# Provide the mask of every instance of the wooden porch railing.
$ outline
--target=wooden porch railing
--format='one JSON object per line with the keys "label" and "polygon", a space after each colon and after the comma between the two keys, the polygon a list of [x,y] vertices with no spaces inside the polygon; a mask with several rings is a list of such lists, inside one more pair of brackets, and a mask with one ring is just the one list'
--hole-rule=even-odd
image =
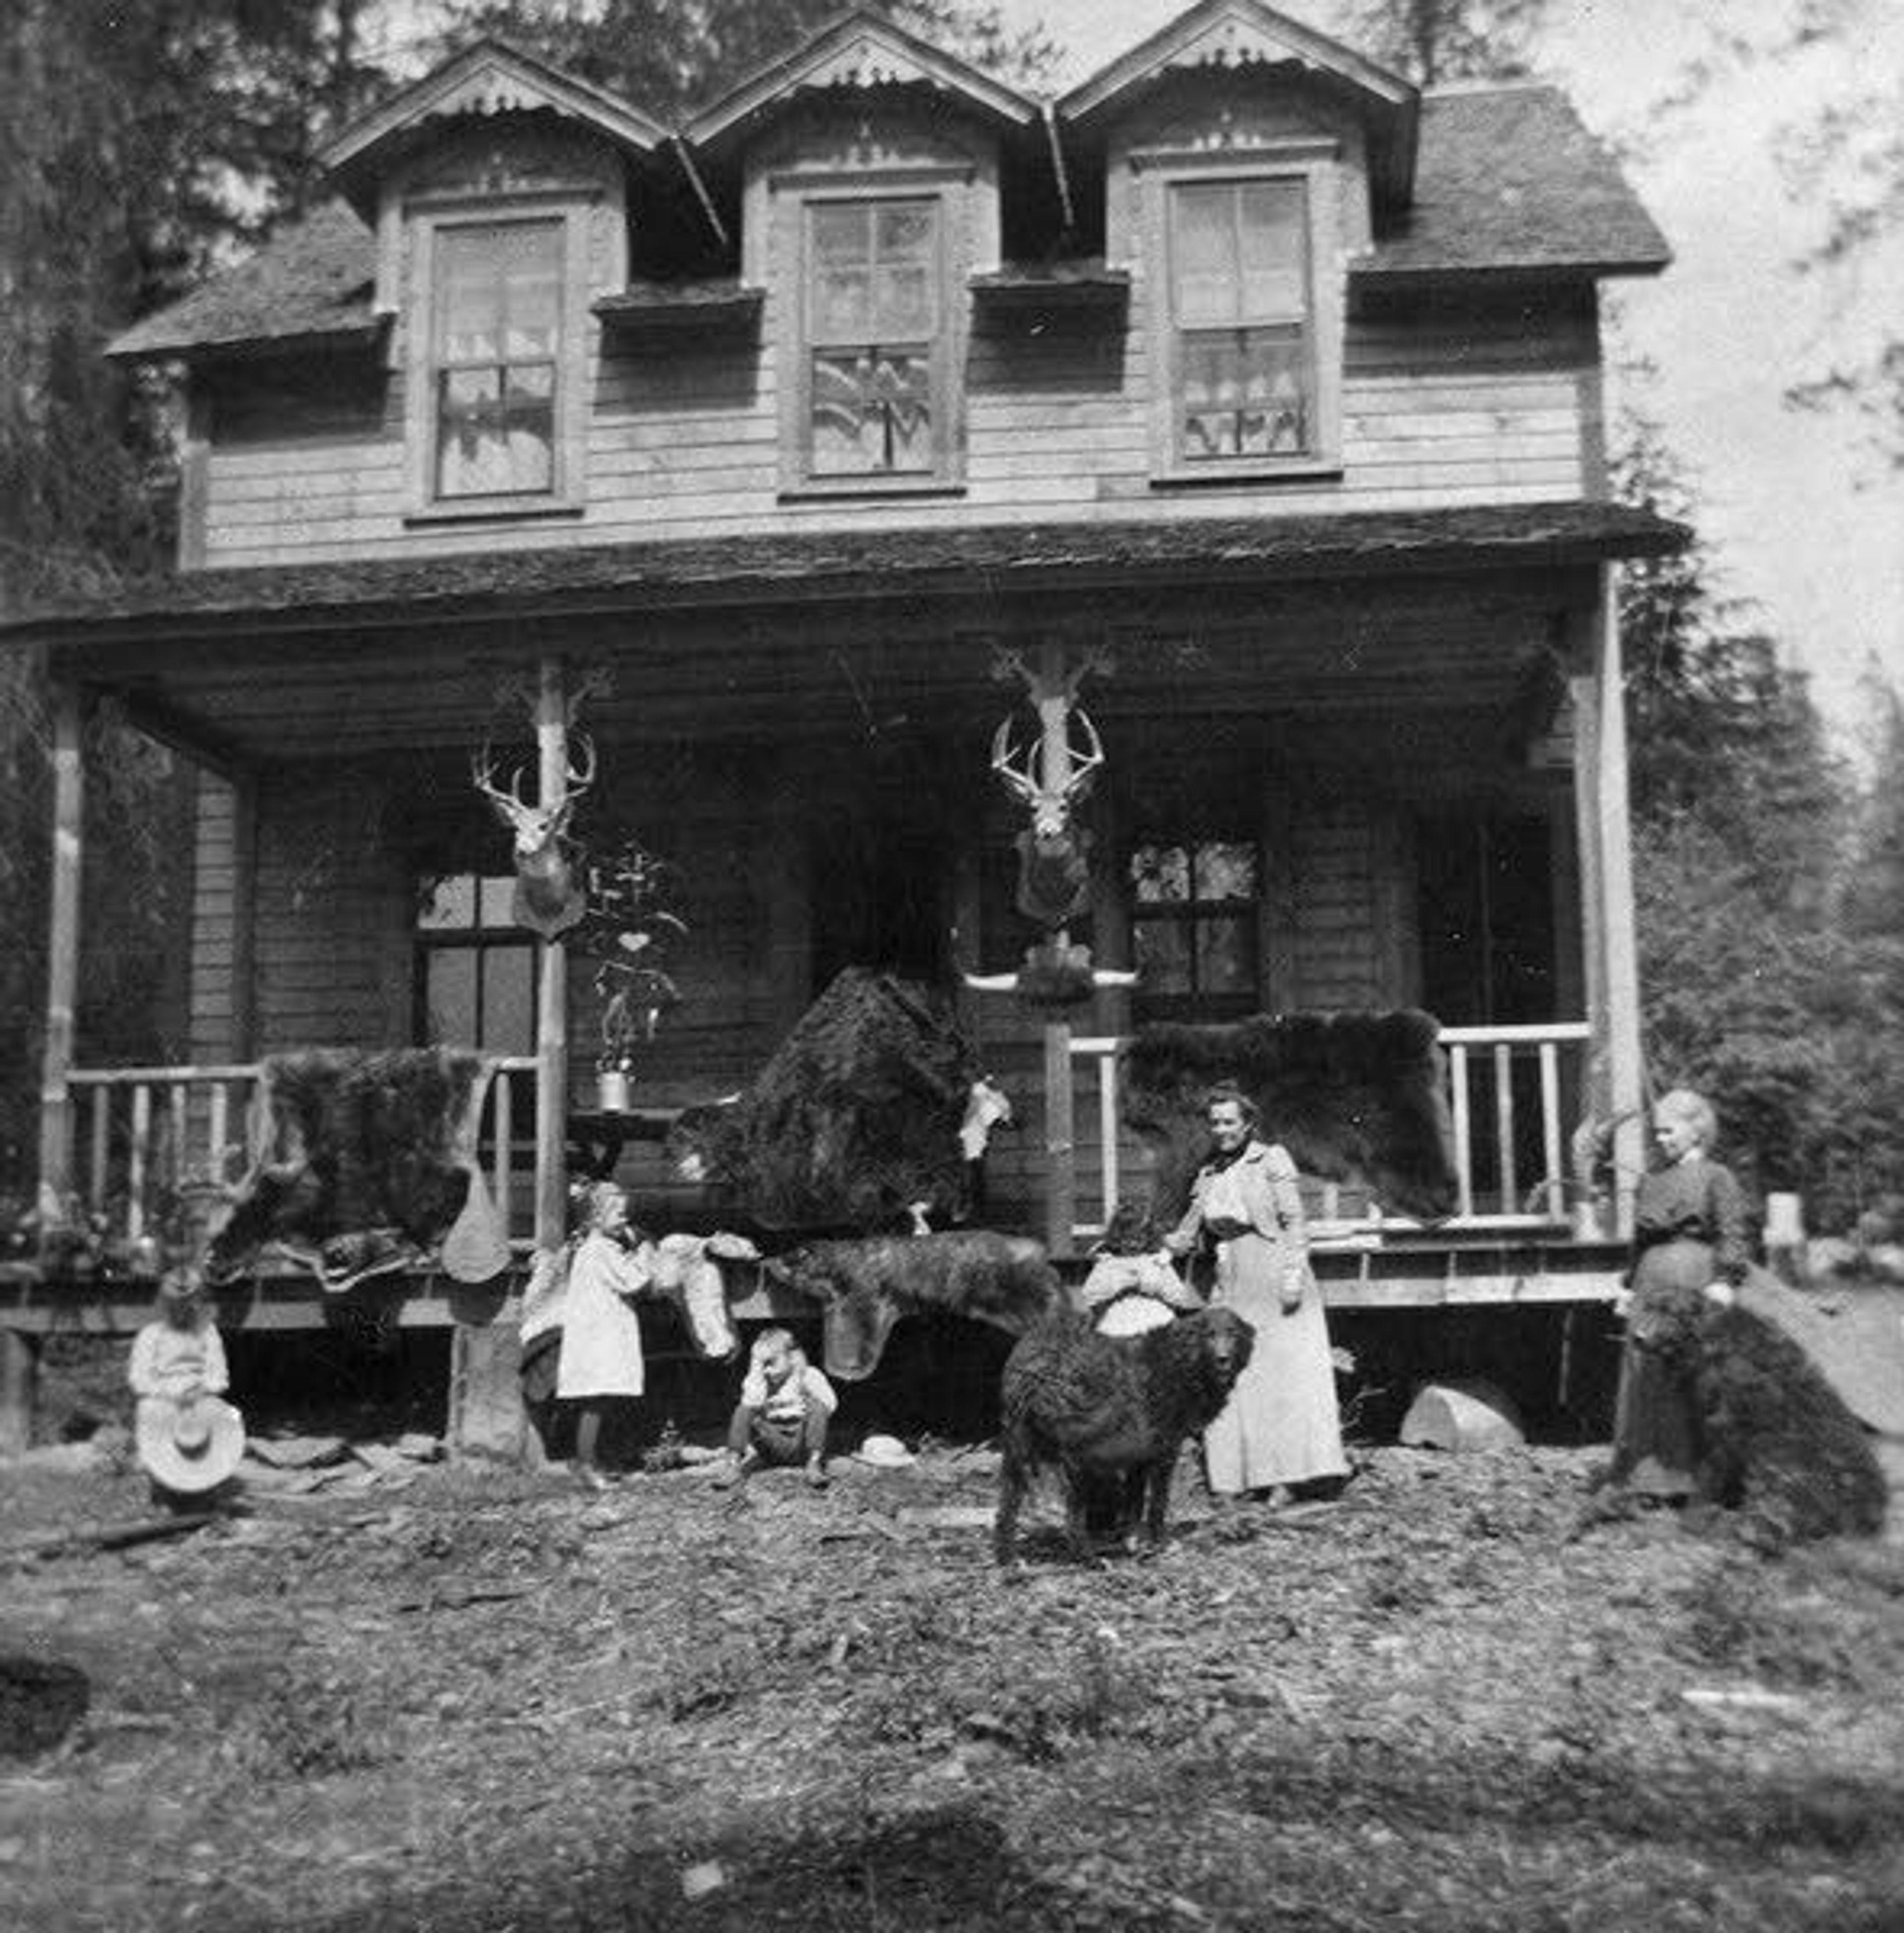
{"label": "wooden porch railing", "polygon": [[[67,1078],[71,1093],[73,1144],[68,1164],[78,1204],[110,1234],[136,1240],[149,1231],[163,1196],[185,1183],[224,1184],[237,1180],[257,1157],[265,1129],[257,1103],[260,1069],[257,1063],[72,1070]],[[526,1217],[532,1203],[535,1059],[517,1055],[496,1060],[480,1124],[479,1155],[505,1226],[514,1231],[518,1214]]]}
{"label": "wooden porch railing", "polygon": [[[1567,1144],[1562,1123],[1577,1117],[1590,1027],[1586,1022],[1443,1030],[1458,1187],[1457,1213],[1444,1227],[1466,1231],[1560,1229],[1568,1223]],[[260,1069],[257,1064],[73,1070],[70,1172],[80,1204],[113,1234],[136,1239],[148,1231],[163,1194],[185,1181],[235,1181],[257,1156],[263,1129],[256,1104]],[[1041,1185],[1071,1197],[1055,1204],[1080,1242],[1099,1234],[1140,1151],[1122,1127],[1116,1079],[1117,1036],[1077,1036],[1070,1043],[1078,1148],[1045,1170]],[[497,1061],[482,1120],[479,1156],[506,1228],[526,1239],[533,1207],[535,1059],[512,1056]],[[1331,1183],[1321,1186],[1311,1227],[1318,1239],[1353,1239],[1416,1226]]]}
{"label": "wooden porch railing", "polygon": [[[1568,1147],[1561,1123],[1577,1115],[1590,1025],[1582,1021],[1518,1026],[1443,1028],[1458,1191],[1457,1211],[1443,1227],[1464,1230],[1532,1230],[1565,1225],[1569,1219]],[[1114,1036],[1080,1036],[1070,1043],[1077,1096],[1074,1117],[1080,1126],[1095,1117],[1095,1175],[1088,1161],[1074,1163],[1079,1183],[1069,1222],[1078,1240],[1098,1235],[1120,1192],[1131,1139],[1121,1147],[1116,1063],[1122,1039]],[[1343,1188],[1323,1183],[1311,1233],[1325,1240],[1420,1225],[1371,1206],[1354,1207]]]}

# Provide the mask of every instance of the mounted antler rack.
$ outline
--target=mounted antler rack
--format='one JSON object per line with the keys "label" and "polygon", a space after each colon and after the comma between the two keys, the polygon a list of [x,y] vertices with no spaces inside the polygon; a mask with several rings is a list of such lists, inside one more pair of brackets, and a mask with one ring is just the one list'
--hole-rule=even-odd
{"label": "mounted antler rack", "polygon": [[1071,942],[1066,928],[1086,911],[1091,898],[1090,834],[1076,816],[1107,759],[1101,736],[1078,702],[1078,690],[1090,672],[1109,673],[1108,653],[1095,647],[1069,663],[1062,645],[1053,641],[1041,647],[1035,664],[1015,648],[1001,648],[995,657],[992,675],[1002,681],[1022,681],[1038,718],[1038,735],[1020,750],[1014,741],[1011,716],[1000,723],[991,744],[990,767],[1009,794],[1026,809],[1029,822],[1016,841],[1020,866],[1015,904],[1044,930],[1044,938],[1027,951],[1023,969],[1011,975],[965,976],[968,985],[979,991],[1013,991],[1031,1003],[1057,1009],[1077,1004],[1101,988],[1131,985],[1135,973],[1092,969],[1089,947]]}
{"label": "mounted antler rack", "polygon": [[[488,737],[471,760],[472,784],[511,832],[516,881],[512,912],[517,923],[547,939],[557,937],[582,918],[586,905],[569,828],[577,804],[596,781],[598,758],[589,735],[574,730],[574,719],[584,698],[603,687],[599,674],[581,679],[566,699],[562,716],[564,744],[560,777],[552,787],[545,780],[534,802],[524,797],[524,766],[518,765],[511,771],[506,791],[495,783],[496,758]],[[501,695],[528,696],[533,711],[533,696],[506,683]]]}

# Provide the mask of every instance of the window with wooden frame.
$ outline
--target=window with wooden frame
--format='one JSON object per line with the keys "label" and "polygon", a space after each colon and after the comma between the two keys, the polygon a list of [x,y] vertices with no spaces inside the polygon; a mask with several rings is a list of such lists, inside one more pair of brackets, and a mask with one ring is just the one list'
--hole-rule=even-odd
{"label": "window with wooden frame", "polygon": [[1259,1003],[1258,933],[1262,893],[1262,856],[1254,841],[1231,839],[1178,837],[1139,841],[1130,851],[1126,876],[1132,930],[1131,962],[1140,972],[1134,1006],[1140,1018],[1217,1019],[1254,1012]]}
{"label": "window with wooden frame", "polygon": [[554,495],[559,488],[559,400],[563,356],[564,223],[560,218],[440,226],[433,236],[430,387],[432,416],[430,495],[440,504]]}
{"label": "window with wooden frame", "polygon": [[438,879],[420,909],[416,922],[416,1034],[419,1041],[507,1055],[524,1055],[536,1051],[538,962],[536,944],[512,918],[515,877],[463,873]]}
{"label": "window with wooden frame", "polygon": [[948,421],[950,311],[946,290],[944,203],[937,194],[809,198],[803,204],[803,302],[798,472],[800,482],[818,488],[931,484],[950,476],[952,442]]}
{"label": "window with wooden frame", "polygon": [[1162,481],[1192,482],[1324,472],[1339,466],[1341,336],[1341,277],[1334,264],[1333,167],[1314,160],[1246,174],[1190,164],[1155,168],[1149,188],[1152,262],[1160,287],[1152,314],[1157,376],[1154,416],[1155,472]]}

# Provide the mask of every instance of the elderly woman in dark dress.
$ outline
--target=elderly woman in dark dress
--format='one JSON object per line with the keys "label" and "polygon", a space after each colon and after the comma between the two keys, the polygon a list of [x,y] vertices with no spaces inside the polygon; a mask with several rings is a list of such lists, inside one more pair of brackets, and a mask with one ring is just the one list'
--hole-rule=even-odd
{"label": "elderly woman in dark dress", "polygon": [[1627,1336],[1622,1363],[1609,1481],[1639,1496],[1680,1501],[1694,1493],[1700,1446],[1689,1376],[1689,1352],[1696,1347],[1696,1320],[1704,1301],[1730,1302],[1749,1264],[1746,1204],[1742,1189],[1728,1169],[1707,1157],[1717,1128],[1713,1109],[1701,1096],[1683,1088],[1663,1096],[1653,1110],[1653,1135],[1662,1165],[1643,1178],[1635,1201]]}

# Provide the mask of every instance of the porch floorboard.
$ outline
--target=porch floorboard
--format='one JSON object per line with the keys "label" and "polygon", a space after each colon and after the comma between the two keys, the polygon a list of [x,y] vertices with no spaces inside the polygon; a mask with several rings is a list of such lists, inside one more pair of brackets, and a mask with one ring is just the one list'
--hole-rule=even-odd
{"label": "porch floorboard", "polygon": [[[1615,1295],[1627,1255],[1624,1243],[1531,1240],[1409,1241],[1377,1247],[1318,1249],[1311,1261],[1329,1309],[1367,1309],[1607,1303]],[[35,1264],[0,1264],[0,1329],[31,1334],[131,1335],[152,1318],[153,1291],[141,1283],[80,1283],[50,1278]],[[219,1324],[230,1331],[257,1333],[320,1330],[326,1326],[323,1294],[303,1268],[292,1265],[262,1273],[235,1291],[217,1297]],[[400,1287],[396,1322],[402,1328],[443,1328],[459,1320],[492,1321],[506,1311],[509,1291],[451,1285],[437,1274],[407,1273],[381,1279],[386,1287]],[[814,1306],[804,1298],[765,1283],[731,1300],[731,1313],[741,1321],[812,1318]],[[1089,1263],[1081,1258],[1058,1265],[1069,1279],[1081,1279]],[[338,1300],[361,1303],[365,1298],[353,1293]]]}

